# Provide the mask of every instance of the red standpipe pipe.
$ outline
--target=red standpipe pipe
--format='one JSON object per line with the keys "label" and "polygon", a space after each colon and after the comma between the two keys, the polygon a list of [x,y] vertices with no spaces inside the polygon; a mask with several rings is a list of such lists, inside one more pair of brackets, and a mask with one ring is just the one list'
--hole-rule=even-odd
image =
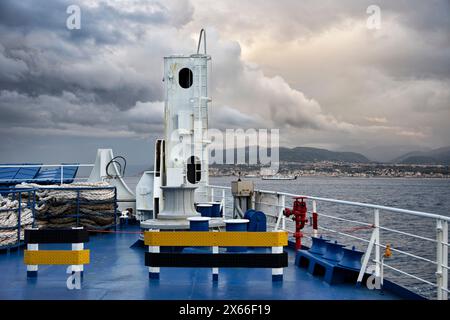
{"label": "red standpipe pipe", "polygon": [[303,235],[301,231],[305,226],[308,221],[307,216],[307,209],[306,204],[304,201],[305,197],[294,197],[293,209],[286,208],[284,211],[284,216],[288,217],[292,216],[292,220],[295,220],[296,230],[294,236],[296,240],[296,250],[301,250],[301,239]]}
{"label": "red standpipe pipe", "polygon": [[318,230],[318,214],[315,212],[313,212],[312,221],[313,230]]}

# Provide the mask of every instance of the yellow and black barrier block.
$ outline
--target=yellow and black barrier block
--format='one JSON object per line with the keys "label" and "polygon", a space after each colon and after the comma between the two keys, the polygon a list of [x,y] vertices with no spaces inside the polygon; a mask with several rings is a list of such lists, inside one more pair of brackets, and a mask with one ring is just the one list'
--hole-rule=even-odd
{"label": "yellow and black barrier block", "polygon": [[288,242],[288,236],[287,232],[234,232],[230,231],[224,232],[185,231],[184,231],[176,231],[172,232],[145,232],[144,237],[145,244],[151,246],[222,246],[231,247],[235,246],[264,247],[271,247],[286,246]]}
{"label": "yellow and black barrier block", "polygon": [[157,267],[182,267],[205,268],[221,267],[234,268],[282,268],[288,266],[288,256],[286,252],[278,254],[256,253],[249,253],[245,254],[237,253],[200,254],[194,253],[154,253],[146,252],[145,259],[146,266]]}
{"label": "yellow and black barrier block", "polygon": [[[149,267],[149,277],[152,279],[159,279],[160,267],[190,267],[213,268],[213,280],[218,281],[218,268],[222,267],[233,268],[272,268],[272,280],[279,281],[283,279],[283,268],[288,265],[288,257],[287,253],[283,251],[283,247],[288,245],[288,233],[283,231],[275,232],[228,232],[181,231],[167,232],[149,231],[144,233],[144,243],[149,246],[149,251],[145,256],[145,265]],[[198,246],[203,247],[208,246],[213,248],[212,253],[160,253],[160,246]],[[218,247],[243,247],[241,246],[256,247],[272,247],[272,253],[219,253]]]}
{"label": "yellow and black barrier block", "polygon": [[[25,242],[27,245],[27,250],[24,251],[24,262],[27,266],[27,277],[37,277],[38,269],[38,265],[67,265],[71,266],[70,272],[80,272],[82,276],[84,269],[84,264],[90,264],[90,251],[84,249],[84,243],[89,242],[89,235],[86,229],[80,228],[75,228],[71,229],[55,229],[51,230],[47,229],[25,229]],[[60,243],[72,243],[72,250],[39,250],[39,244],[57,244]]]}
{"label": "yellow and black barrier block", "polygon": [[29,244],[44,243],[84,243],[89,242],[89,234],[87,230],[83,229],[26,229],[25,232],[25,243]]}
{"label": "yellow and black barrier block", "polygon": [[90,260],[90,250],[79,250],[75,251],[63,250],[48,250],[32,251],[26,250],[24,253],[24,260],[25,264],[30,265],[80,265],[89,264]]}

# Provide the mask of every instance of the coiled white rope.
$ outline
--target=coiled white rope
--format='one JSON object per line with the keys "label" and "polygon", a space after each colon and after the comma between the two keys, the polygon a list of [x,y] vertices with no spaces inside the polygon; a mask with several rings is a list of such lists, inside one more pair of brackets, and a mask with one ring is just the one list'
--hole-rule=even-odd
{"label": "coiled white rope", "polygon": [[[31,183],[23,183],[16,186],[16,188],[25,189],[31,189],[36,188],[36,198],[35,211],[37,220],[40,214],[49,214],[53,216],[61,216],[70,206],[69,201],[76,200],[78,196],[80,201],[98,201],[113,202],[115,195],[114,189],[94,189],[97,188],[111,187],[107,182],[96,182],[92,183],[86,182],[57,185],[42,185]],[[6,198],[0,197],[0,227],[16,227],[15,229],[5,230],[0,230],[0,246],[10,245],[17,242],[17,234],[19,201]],[[33,222],[32,210],[26,206],[29,195],[26,191],[23,190],[21,202],[21,240],[23,240],[23,229],[31,226]],[[96,217],[96,210],[98,207],[92,207],[93,211],[88,208],[83,208],[92,217],[98,220],[102,217]],[[85,190],[67,190],[67,188],[88,188]]]}
{"label": "coiled white rope", "polygon": [[[4,230],[0,230],[0,247],[16,243],[18,234],[17,230],[18,224],[18,218],[19,200],[11,200],[7,198],[2,198],[0,201],[0,227],[16,227],[16,229]],[[24,228],[30,226],[33,222],[32,209],[27,208],[27,204],[22,202],[21,205],[21,220],[20,218],[21,226],[21,240],[23,240],[24,234]]]}
{"label": "coiled white rope", "polygon": [[36,195],[40,201],[57,201],[72,200],[77,199],[78,192],[81,200],[108,200],[113,199],[115,193],[113,189],[100,189],[82,190],[78,191],[74,190],[59,190],[54,188],[62,188],[60,189],[69,188],[96,188],[111,187],[107,182],[95,182],[91,183],[87,182],[81,182],[77,183],[57,185],[52,185],[44,186],[32,183],[28,184],[17,185],[21,188],[36,188],[40,189],[36,191]]}

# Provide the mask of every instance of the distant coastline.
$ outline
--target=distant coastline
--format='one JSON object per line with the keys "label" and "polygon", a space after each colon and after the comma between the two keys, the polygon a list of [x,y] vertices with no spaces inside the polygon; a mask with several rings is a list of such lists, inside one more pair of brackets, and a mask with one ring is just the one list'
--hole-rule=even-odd
{"label": "distant coastline", "polygon": [[[450,181],[450,175],[442,176],[363,176],[341,175],[328,175],[315,174],[311,175],[306,175],[298,176],[298,181],[301,177],[310,178],[314,177],[321,178],[349,178],[372,179],[424,179],[422,180],[431,179],[444,179],[442,180],[449,179]],[[210,177],[239,177],[238,174],[234,175],[231,174],[225,175],[210,174]],[[243,179],[259,179],[263,176],[251,176],[253,177],[240,176]],[[296,180],[291,180],[294,181]]]}
{"label": "distant coastline", "polygon": [[[324,161],[315,163],[280,163],[280,167],[278,174],[287,176],[310,177],[348,177],[371,178],[429,178],[450,179],[450,166],[440,165],[419,165],[397,164],[353,163],[344,163]],[[261,167],[256,165],[211,165],[209,169],[210,176],[218,177],[221,176],[239,176],[244,177],[248,175],[251,178],[259,178],[263,175],[260,173]]]}

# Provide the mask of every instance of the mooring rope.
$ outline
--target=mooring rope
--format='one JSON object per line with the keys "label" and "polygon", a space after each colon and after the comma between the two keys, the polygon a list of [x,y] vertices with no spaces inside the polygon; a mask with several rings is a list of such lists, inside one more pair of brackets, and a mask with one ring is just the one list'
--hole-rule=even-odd
{"label": "mooring rope", "polygon": [[[18,233],[17,229],[18,225],[18,218],[19,200],[12,200],[8,198],[3,198],[3,196],[0,200],[0,227],[5,228],[14,228],[16,229],[0,230],[0,247],[9,245],[17,242]],[[20,224],[21,224],[20,237],[23,240],[23,232],[24,228],[29,226],[33,224],[32,210],[28,208],[26,203],[21,203]]]}
{"label": "mooring rope", "polygon": [[[114,219],[114,206],[115,192],[113,188],[104,189],[111,186],[106,182],[79,182],[75,183],[58,185],[41,185],[33,183],[23,183],[15,186],[16,188],[25,189],[29,189],[35,193],[35,224],[39,227],[53,227],[60,228],[64,226],[68,227],[72,226],[75,218],[67,216],[73,214],[76,209],[79,214],[79,222],[86,227],[106,226],[112,224]],[[30,202],[32,195],[25,191],[21,193],[21,201],[12,198],[12,196],[6,197],[0,197],[0,228],[8,228],[0,231],[0,246],[6,246],[14,244],[18,242],[17,236],[18,214],[19,203],[21,203],[21,241],[23,238],[23,229],[32,225],[33,221],[33,215],[32,206]],[[83,204],[78,206],[74,201],[78,199]],[[67,190],[71,188],[79,188],[79,190]]]}

